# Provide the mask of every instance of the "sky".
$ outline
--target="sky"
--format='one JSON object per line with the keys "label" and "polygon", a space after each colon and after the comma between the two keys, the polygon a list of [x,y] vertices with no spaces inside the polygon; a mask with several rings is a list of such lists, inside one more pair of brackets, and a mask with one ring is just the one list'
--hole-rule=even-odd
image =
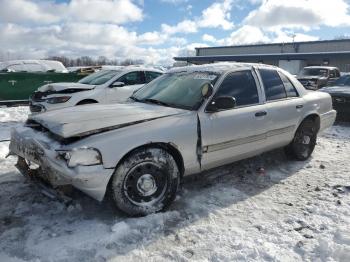
{"label": "sky", "polygon": [[173,57],[194,55],[194,47],[252,44],[260,43],[322,40],[350,37],[350,0],[187,0],[23,0],[0,0],[0,60],[13,59],[34,59],[63,55],[68,57],[89,56],[95,57],[104,56],[110,59],[140,59],[149,64],[168,65],[173,63]]}

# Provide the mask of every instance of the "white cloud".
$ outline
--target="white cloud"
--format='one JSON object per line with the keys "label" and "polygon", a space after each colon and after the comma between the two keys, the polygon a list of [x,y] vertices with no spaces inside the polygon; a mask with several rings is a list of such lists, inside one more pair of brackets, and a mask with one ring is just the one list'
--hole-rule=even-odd
{"label": "white cloud", "polygon": [[172,26],[167,24],[162,24],[162,28],[163,32],[167,34],[188,33],[193,33],[197,32],[199,28],[220,28],[224,30],[228,30],[233,28],[234,24],[230,20],[230,12],[232,8],[233,0],[222,0],[224,1],[214,3],[207,8],[203,10],[201,16],[196,18],[192,20],[187,19],[182,21],[177,24]]}
{"label": "white cloud", "polygon": [[2,0],[0,12],[0,21],[15,23],[26,23],[28,22],[40,24],[48,24],[68,21],[91,22],[104,22],[109,23],[122,24],[127,22],[140,21],[143,19],[143,14],[141,9],[130,0],[72,0],[68,3],[58,3],[51,1],[16,0]]}
{"label": "white cloud", "polygon": [[217,39],[213,36],[208,34],[204,34],[202,37],[202,40],[206,42],[210,42],[215,43],[217,42]]}
{"label": "white cloud", "polygon": [[54,5],[51,3],[47,3],[43,2],[39,4],[35,2],[27,0],[4,0],[1,2],[0,15],[0,21],[7,22],[30,22],[47,23],[51,23],[56,22],[60,20],[58,16],[50,11],[54,10]]}
{"label": "white cloud", "polygon": [[276,32],[275,31],[276,36],[273,40],[273,42],[283,43],[289,42],[293,42],[293,41],[297,42],[310,41],[314,41],[319,40],[319,37],[305,34],[299,33],[287,32],[280,30]]}
{"label": "white cloud", "polygon": [[[29,27],[13,24],[0,24],[0,43],[2,54],[0,51],[0,58],[4,58],[8,52],[12,59],[26,59],[43,58],[54,55],[62,55],[70,57],[76,57],[86,55],[96,57],[103,55],[111,59],[140,59],[151,64],[172,64],[174,56],[181,52],[185,53],[188,52],[186,39],[174,37],[168,38],[158,32],[148,32],[139,35],[135,32],[129,31],[125,28],[121,26],[110,24],[72,23],[67,23],[60,25],[52,25],[33,27]],[[163,41],[167,41],[170,47],[164,48],[145,47],[148,45],[157,45]]]}
{"label": "white cloud", "polygon": [[158,32],[154,31],[155,32],[147,32],[138,36],[138,41],[140,44],[155,45],[163,44],[164,42],[167,38],[167,36]]}
{"label": "white cloud", "polygon": [[193,33],[197,32],[197,26],[196,22],[189,20],[183,20],[183,21],[174,26],[166,25],[168,24],[163,24],[161,25],[162,29],[163,32],[169,35],[180,33]]}
{"label": "white cloud", "polygon": [[264,33],[262,30],[257,27],[252,26],[248,25],[246,25],[231,33],[231,34],[227,39],[221,40],[221,44],[234,45],[248,44],[252,44],[264,42],[269,42],[270,40]]}
{"label": "white cloud", "polygon": [[221,28],[225,30],[227,30],[232,29],[234,25],[233,24],[230,20],[230,12],[232,8],[232,5],[233,1],[231,0],[223,0],[225,1],[221,2],[214,3],[203,11],[201,17],[198,22],[198,26],[202,28]]}
{"label": "white cloud", "polygon": [[143,17],[142,10],[137,6],[129,0],[114,0],[110,1],[106,0],[73,0],[68,3],[67,10],[69,19],[73,20],[93,22],[108,22],[118,24],[134,21],[141,21]]}
{"label": "white cloud", "polygon": [[322,1],[316,0],[264,0],[262,4],[258,9],[251,12],[247,17],[244,22],[251,25],[272,29],[289,28],[301,28],[305,30],[323,25],[335,27],[338,26],[346,26],[350,25],[349,4],[343,0]]}

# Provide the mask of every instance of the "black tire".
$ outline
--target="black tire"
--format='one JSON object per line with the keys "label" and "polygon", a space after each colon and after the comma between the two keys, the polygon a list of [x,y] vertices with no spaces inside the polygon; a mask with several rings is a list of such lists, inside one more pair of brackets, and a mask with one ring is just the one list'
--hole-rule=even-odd
{"label": "black tire", "polygon": [[172,202],[175,198],[179,186],[180,178],[180,172],[175,160],[167,151],[161,148],[141,148],[133,152],[127,157],[117,167],[111,181],[111,191],[114,202],[119,209],[131,216],[142,216],[161,211],[166,209]]}
{"label": "black tire", "polygon": [[97,101],[93,100],[83,100],[79,102],[76,104],[76,106],[90,104],[99,103]]}
{"label": "black tire", "polygon": [[311,119],[306,119],[301,123],[296,132],[293,140],[285,149],[286,155],[291,158],[300,161],[305,161],[310,157],[314,150],[316,144],[317,136],[318,129],[315,122]]}

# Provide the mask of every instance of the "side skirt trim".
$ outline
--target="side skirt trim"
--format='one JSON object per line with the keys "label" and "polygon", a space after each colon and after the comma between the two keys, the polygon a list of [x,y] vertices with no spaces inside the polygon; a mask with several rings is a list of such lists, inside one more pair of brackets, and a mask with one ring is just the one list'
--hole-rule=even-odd
{"label": "side skirt trim", "polygon": [[233,140],[231,140],[215,144],[209,145],[203,147],[203,153],[208,153],[226,149],[229,148],[238,146],[259,141],[264,140],[270,137],[294,131],[295,125],[294,125],[283,128],[282,128],[271,130],[262,134],[251,136]]}

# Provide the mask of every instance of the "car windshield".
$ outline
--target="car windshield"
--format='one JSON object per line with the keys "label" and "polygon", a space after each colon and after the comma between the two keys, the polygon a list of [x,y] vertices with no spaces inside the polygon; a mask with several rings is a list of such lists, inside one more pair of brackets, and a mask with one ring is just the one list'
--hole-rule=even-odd
{"label": "car windshield", "polygon": [[114,70],[103,70],[96,72],[85,77],[80,80],[79,79],[79,83],[91,85],[100,85],[105,83],[121,72],[122,71]]}
{"label": "car windshield", "polygon": [[344,75],[346,76],[341,76],[336,82],[335,80],[334,86],[349,86],[350,88],[350,75]]}
{"label": "car windshield", "polygon": [[302,76],[327,76],[328,74],[328,69],[318,68],[304,68],[301,73]]}
{"label": "car windshield", "polygon": [[166,106],[191,110],[197,110],[203,101],[202,86],[207,83],[214,85],[217,80],[219,75],[213,72],[177,72],[173,73],[167,73],[151,82],[142,88],[130,98],[136,101],[147,103],[153,103]]}

